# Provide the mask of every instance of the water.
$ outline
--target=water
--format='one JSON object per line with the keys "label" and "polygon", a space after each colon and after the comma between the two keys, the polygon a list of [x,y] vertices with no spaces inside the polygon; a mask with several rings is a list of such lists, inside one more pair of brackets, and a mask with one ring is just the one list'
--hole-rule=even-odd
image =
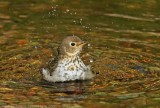
{"label": "water", "polygon": [[[59,1],[55,0],[51,1],[47,0],[32,1],[28,0],[23,1],[19,0],[14,1],[8,0],[1,0],[0,3],[0,79],[0,106],[10,106],[36,107],[40,106],[59,107],[73,107],[77,108],[88,107],[110,107],[114,108],[121,107],[149,107],[158,108],[160,105],[160,82],[159,78],[160,72],[160,36],[159,29],[160,25],[159,2],[158,0],[129,1],[106,1],[108,0],[95,1],[91,0],[87,1],[83,0],[79,1],[63,0]],[[96,75],[95,79],[91,81],[87,81],[63,83],[58,83],[54,84],[46,82],[41,79],[40,68],[50,57],[54,56],[54,52],[60,43],[62,39],[70,35],[76,35],[89,44],[84,47],[82,54],[82,57],[86,64],[90,64]]]}

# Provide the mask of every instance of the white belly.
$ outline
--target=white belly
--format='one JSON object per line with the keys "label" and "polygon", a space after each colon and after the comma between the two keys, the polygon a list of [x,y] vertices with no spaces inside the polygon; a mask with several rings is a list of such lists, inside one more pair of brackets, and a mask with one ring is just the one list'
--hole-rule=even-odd
{"label": "white belly", "polygon": [[53,77],[62,81],[77,80],[81,80],[79,79],[83,80],[85,77],[85,72],[87,67],[82,63],[81,64],[82,67],[80,67],[80,66],[76,61],[75,63],[71,63],[67,65],[65,64],[67,63],[59,63],[58,67],[56,68],[52,75],[53,75]]}
{"label": "white belly", "polygon": [[[50,71],[48,69],[44,69],[44,67],[42,71],[43,77],[44,79],[51,82],[62,82],[66,81],[81,80],[90,79],[94,77],[94,76],[90,70],[90,67],[89,66],[85,66],[83,62],[79,59],[79,60],[72,62],[66,60],[62,60],[58,62],[58,65],[53,72],[48,72]],[[51,75],[49,74],[51,73]]]}

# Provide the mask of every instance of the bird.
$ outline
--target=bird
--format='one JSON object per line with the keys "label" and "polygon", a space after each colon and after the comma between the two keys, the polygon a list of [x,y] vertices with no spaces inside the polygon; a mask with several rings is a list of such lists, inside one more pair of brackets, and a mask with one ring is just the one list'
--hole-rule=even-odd
{"label": "bird", "polygon": [[57,56],[53,58],[52,58],[46,63],[46,67],[43,67],[42,69],[42,73],[43,79],[49,82],[65,82],[69,81],[84,80],[88,80],[92,79],[95,75],[92,72],[90,68],[90,66],[84,64],[84,63],[80,57],[80,53],[81,53],[83,47],[86,43],[83,41],[77,36],[68,36],[62,40],[62,42],[57,50]]}

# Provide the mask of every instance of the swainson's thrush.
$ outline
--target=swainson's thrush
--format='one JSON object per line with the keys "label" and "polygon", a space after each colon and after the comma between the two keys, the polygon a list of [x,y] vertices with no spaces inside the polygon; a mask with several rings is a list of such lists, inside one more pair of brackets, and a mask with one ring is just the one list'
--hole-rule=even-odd
{"label": "swainson's thrush", "polygon": [[44,79],[50,82],[61,82],[68,81],[81,80],[85,80],[92,79],[94,76],[95,75],[91,72],[90,67],[85,65],[79,56],[80,53],[84,44],[85,44],[79,37],[75,36],[69,36],[64,39],[58,50],[58,55],[53,59],[52,59],[48,62],[46,67],[42,69],[43,80]]}

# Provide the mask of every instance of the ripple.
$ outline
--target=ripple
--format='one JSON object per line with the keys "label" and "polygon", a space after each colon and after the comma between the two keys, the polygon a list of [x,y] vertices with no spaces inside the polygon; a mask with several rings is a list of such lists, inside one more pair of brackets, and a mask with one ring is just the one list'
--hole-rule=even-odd
{"label": "ripple", "polygon": [[152,32],[148,31],[150,32],[145,32],[137,30],[128,30],[130,29],[126,30],[117,30],[113,28],[97,28],[102,31],[107,31],[121,33],[126,33],[135,34],[139,34],[147,36],[160,36],[160,33],[154,32]]}
{"label": "ripple", "polygon": [[112,17],[116,17],[121,18],[135,20],[140,21],[144,21],[155,22],[155,20],[151,19],[149,19],[137,17],[126,15],[121,14],[107,13],[108,14],[104,14],[104,15]]}

